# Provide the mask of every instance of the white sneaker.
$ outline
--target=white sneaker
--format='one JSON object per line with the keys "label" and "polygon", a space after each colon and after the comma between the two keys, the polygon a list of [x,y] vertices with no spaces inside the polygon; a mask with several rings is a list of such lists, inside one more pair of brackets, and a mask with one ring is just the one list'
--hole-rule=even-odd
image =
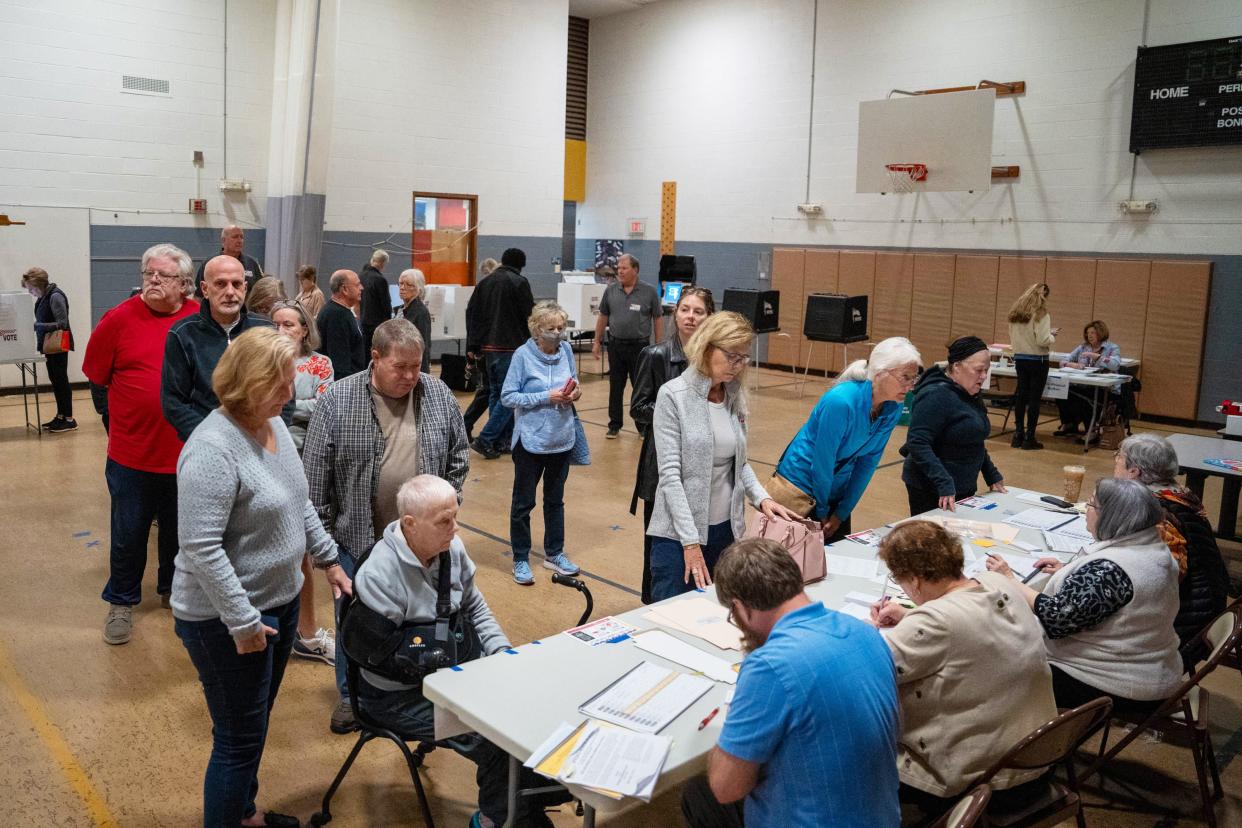
{"label": "white sneaker", "polygon": [[319,628],[313,637],[305,638],[299,635],[295,641],[292,653],[304,658],[320,660],[328,664],[335,665],[335,644],[333,633],[323,628]]}

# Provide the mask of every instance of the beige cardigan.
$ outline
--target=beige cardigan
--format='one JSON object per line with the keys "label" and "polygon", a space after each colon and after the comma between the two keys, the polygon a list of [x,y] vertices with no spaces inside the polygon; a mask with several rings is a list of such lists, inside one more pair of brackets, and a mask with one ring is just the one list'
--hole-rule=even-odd
{"label": "beige cardigan", "polygon": [[1025,323],[1009,323],[1010,342],[1013,354],[1048,355],[1055,339],[1051,331],[1050,315],[1045,313],[1042,318]]}
{"label": "beige cardigan", "polygon": [[[897,757],[900,781],[939,797],[956,796],[1022,738],[1057,715],[1041,624],[1005,577],[989,572],[976,576],[981,585],[953,592],[911,610],[886,637],[895,662],[903,724]],[[1038,771],[1003,771],[991,781],[994,788],[1009,788],[1038,777]]]}

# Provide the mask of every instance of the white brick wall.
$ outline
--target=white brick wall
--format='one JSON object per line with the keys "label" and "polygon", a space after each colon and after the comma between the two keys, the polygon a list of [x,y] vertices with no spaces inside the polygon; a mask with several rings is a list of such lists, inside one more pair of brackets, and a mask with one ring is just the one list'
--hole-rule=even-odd
{"label": "white brick wall", "polygon": [[[805,196],[811,0],[664,0],[642,9],[591,21],[587,200],[580,210],[580,237],[624,237],[627,216],[658,218],[661,180],[678,181],[677,236],[683,240],[1174,253],[1238,253],[1241,228],[1242,147],[1147,152],[1138,159],[1134,198],[1159,198],[1161,211],[1151,218],[1125,218],[1116,203],[1129,195],[1131,164],[1128,141],[1135,50],[1141,39],[1142,0],[1096,0],[1050,4],[1036,0],[979,3],[968,0],[874,0],[868,4],[820,2],[811,200],[822,203],[833,222],[807,222],[793,209]],[[858,101],[884,97],[891,88],[919,89],[969,84],[982,78],[1028,81],[1027,95],[997,100],[993,163],[1021,165],[1021,180],[1014,184],[999,183],[987,194],[930,194],[915,198],[854,194]],[[1242,7],[1234,0],[1152,0],[1148,44],[1153,45],[1242,34]]]}
{"label": "white brick wall", "polygon": [[568,13],[566,0],[349,0],[342,4],[331,153],[328,177],[326,221],[327,230],[394,231],[398,242],[408,244],[412,218],[411,194],[414,190],[478,194],[482,235],[560,236],[562,216],[565,64]]}
{"label": "white brick wall", "polygon": [[[190,226],[225,223],[224,215],[202,219],[186,214],[187,200],[201,191],[211,210],[248,223],[262,224],[271,87],[274,2],[229,2],[228,8],[228,177],[249,179],[254,187],[248,198],[225,201],[215,184],[224,173],[224,2],[201,0],[7,0],[0,4],[0,202],[101,208],[92,215],[96,222]],[[120,91],[123,74],[170,80],[170,98],[127,94]],[[193,150],[203,150],[206,163],[200,171],[191,164]],[[115,220],[106,208],[143,211],[143,215],[121,211]]]}

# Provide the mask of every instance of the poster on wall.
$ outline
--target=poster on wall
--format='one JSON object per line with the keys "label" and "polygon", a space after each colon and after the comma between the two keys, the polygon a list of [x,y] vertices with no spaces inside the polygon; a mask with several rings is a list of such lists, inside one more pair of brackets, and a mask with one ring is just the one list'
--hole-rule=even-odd
{"label": "poster on wall", "polygon": [[595,244],[594,268],[597,270],[605,266],[615,269],[619,258],[625,251],[623,240],[597,239]]}

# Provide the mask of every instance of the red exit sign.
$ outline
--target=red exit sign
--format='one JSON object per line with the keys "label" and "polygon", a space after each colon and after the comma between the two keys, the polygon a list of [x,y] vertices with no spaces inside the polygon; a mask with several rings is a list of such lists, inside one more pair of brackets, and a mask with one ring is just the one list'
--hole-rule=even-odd
{"label": "red exit sign", "polygon": [[645,229],[646,223],[645,219],[630,219],[628,223],[628,234],[631,236],[640,236],[645,234]]}

